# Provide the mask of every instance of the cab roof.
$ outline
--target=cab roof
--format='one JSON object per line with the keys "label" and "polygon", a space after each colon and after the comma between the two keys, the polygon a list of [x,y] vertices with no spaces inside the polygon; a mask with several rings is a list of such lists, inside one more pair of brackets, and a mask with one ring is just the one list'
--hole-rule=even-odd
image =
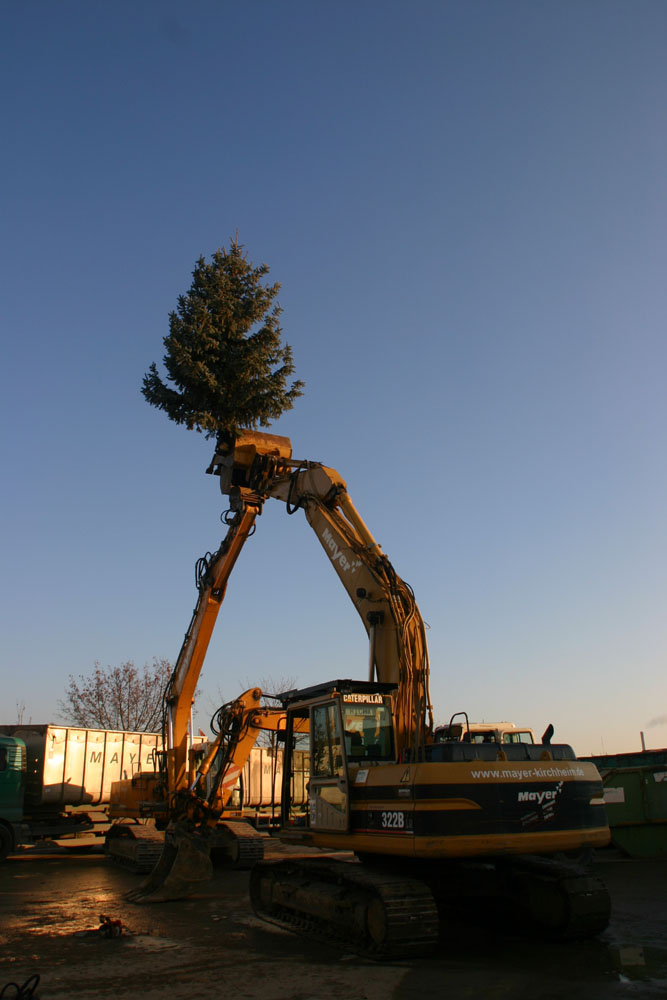
{"label": "cab roof", "polygon": [[390,694],[396,690],[398,685],[392,683],[361,681],[349,679],[337,679],[305,688],[296,689],[280,694],[279,698],[284,707],[294,702],[307,700],[336,693],[349,694]]}

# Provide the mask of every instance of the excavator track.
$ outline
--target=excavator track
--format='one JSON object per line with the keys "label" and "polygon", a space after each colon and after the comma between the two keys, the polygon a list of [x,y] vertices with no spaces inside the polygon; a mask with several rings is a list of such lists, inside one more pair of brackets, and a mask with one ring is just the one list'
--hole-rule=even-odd
{"label": "excavator track", "polygon": [[549,858],[531,857],[519,859],[504,873],[504,884],[505,894],[522,909],[533,925],[534,933],[557,940],[575,940],[593,936],[604,930],[609,922],[611,911],[610,897],[604,883],[591,871],[579,866],[560,862]]}
{"label": "excavator track", "polygon": [[144,824],[119,824],[113,825],[107,833],[105,844],[105,854],[108,860],[117,865],[137,873],[148,873],[153,870],[162,855],[164,844],[164,834],[156,829],[154,823]]}
{"label": "excavator track", "polygon": [[352,862],[307,859],[257,863],[250,875],[250,896],[255,913],[262,918],[299,934],[348,948],[359,954],[376,959],[388,957],[403,958],[428,953],[435,948],[438,938],[438,911],[430,890],[422,881],[370,869]]}
{"label": "excavator track", "polygon": [[219,854],[227,864],[236,869],[250,869],[264,857],[264,839],[260,833],[247,822],[239,821],[226,821],[219,823],[212,837],[211,845],[213,858],[217,860]]}
{"label": "excavator track", "polygon": [[432,889],[443,922],[469,920],[479,923],[491,923],[495,929],[514,935],[564,941],[591,937],[603,931],[609,923],[611,906],[608,892],[604,884],[591,870],[579,865],[539,856],[517,856],[503,861],[447,862],[427,868],[421,866],[416,870]]}

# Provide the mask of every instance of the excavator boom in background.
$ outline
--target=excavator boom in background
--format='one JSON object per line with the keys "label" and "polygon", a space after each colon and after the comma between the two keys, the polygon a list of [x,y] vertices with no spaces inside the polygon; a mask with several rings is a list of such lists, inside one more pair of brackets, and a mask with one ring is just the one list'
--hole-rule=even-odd
{"label": "excavator boom in background", "polygon": [[[171,849],[156,877],[136,895],[142,899],[167,898],[171,877],[179,893],[188,889],[179,875],[179,842],[185,859],[206,842],[206,831],[224,806],[225,795],[200,800],[200,777],[188,775],[187,721],[208,638],[233,565],[265,501],[282,500],[290,514],[302,510],[359,614],[370,641],[366,678],[343,679],[284,694],[278,737],[284,749],[280,838],[297,845],[355,852],[359,863],[305,859],[255,864],[251,876],[251,898],[257,914],[284,926],[340,938],[346,946],[371,955],[408,955],[435,946],[439,917],[448,912],[511,913],[557,938],[597,934],[609,921],[609,897],[603,884],[586,869],[572,864],[564,856],[609,842],[600,775],[592,764],[578,761],[570,746],[552,743],[549,731],[540,742],[499,737],[500,730],[490,730],[481,741],[452,722],[434,736],[425,627],[411,588],[399,577],[357,512],[338,473],[320,463],[293,461],[289,439],[245,431],[237,440],[220,443],[208,471],[219,477],[222,494],[229,495],[234,525],[204,577],[208,582],[199,631],[179,657],[166,703],[172,729],[169,770]],[[248,743],[229,744],[215,766],[219,784],[227,787]],[[307,810],[294,808],[294,778],[305,749],[309,763]],[[237,724],[256,719],[257,706],[236,705]]]}

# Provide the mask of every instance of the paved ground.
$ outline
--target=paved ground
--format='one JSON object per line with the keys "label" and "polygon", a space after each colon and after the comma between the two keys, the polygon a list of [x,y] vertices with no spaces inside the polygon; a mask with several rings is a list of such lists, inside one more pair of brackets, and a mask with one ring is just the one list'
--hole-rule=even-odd
{"label": "paved ground", "polygon": [[[596,862],[596,869],[610,887],[614,908],[611,926],[599,940],[558,945],[521,940],[511,934],[511,913],[506,926],[495,931],[473,927],[443,928],[438,956],[428,959],[375,963],[304,940],[256,920],[247,899],[248,873],[217,871],[211,885],[194,900],[138,908],[125,901],[122,894],[137,883],[137,877],[107,863],[101,855],[25,854],[0,865],[0,993],[7,982],[22,983],[36,972],[41,978],[35,995],[45,1000],[120,998],[148,1000],[223,997],[227,1000],[325,1000],[411,1000],[431,998],[503,1000],[507,998],[589,1000],[667,997],[667,861],[634,861],[607,854]],[[85,932],[97,929],[101,915],[121,920],[129,932],[116,940]]]}

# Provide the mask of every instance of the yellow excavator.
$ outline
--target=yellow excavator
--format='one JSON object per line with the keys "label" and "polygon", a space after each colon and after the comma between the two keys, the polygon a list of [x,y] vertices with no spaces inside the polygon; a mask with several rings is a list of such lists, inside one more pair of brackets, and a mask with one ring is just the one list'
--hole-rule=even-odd
{"label": "yellow excavator", "polygon": [[[238,439],[219,443],[208,472],[219,477],[222,494],[229,495],[234,524],[211,566],[218,566],[220,578],[208,593],[213,621],[232,567],[266,500],[281,499],[290,515],[302,510],[359,614],[369,638],[368,670],[365,679],[341,679],[284,694],[277,734],[284,748],[280,836],[290,844],[355,853],[355,861],[316,857],[257,863],[251,871],[250,892],[255,913],[268,920],[379,957],[418,954],[436,945],[439,919],[450,913],[498,919],[511,912],[513,927],[525,926],[560,939],[596,934],[609,923],[609,895],[599,879],[568,856],[609,843],[601,779],[594,765],[577,760],[571,746],[552,743],[553,727],[536,742],[465,739],[462,735],[434,738],[425,627],[411,588],[397,574],[357,512],[338,473],[320,463],[293,460],[289,439],[245,431]],[[155,873],[134,894],[135,901],[177,897],[206,876],[207,834],[223,799],[201,800],[198,776],[188,782],[183,716],[188,715],[205,647],[185,661],[168,704],[174,727],[170,787],[175,790],[165,853]],[[246,750],[224,740],[208,759],[220,785],[228,785]],[[309,763],[307,809],[295,808],[292,789],[305,752]],[[256,703],[245,705],[246,693],[233,708],[240,729],[259,722]]]}

